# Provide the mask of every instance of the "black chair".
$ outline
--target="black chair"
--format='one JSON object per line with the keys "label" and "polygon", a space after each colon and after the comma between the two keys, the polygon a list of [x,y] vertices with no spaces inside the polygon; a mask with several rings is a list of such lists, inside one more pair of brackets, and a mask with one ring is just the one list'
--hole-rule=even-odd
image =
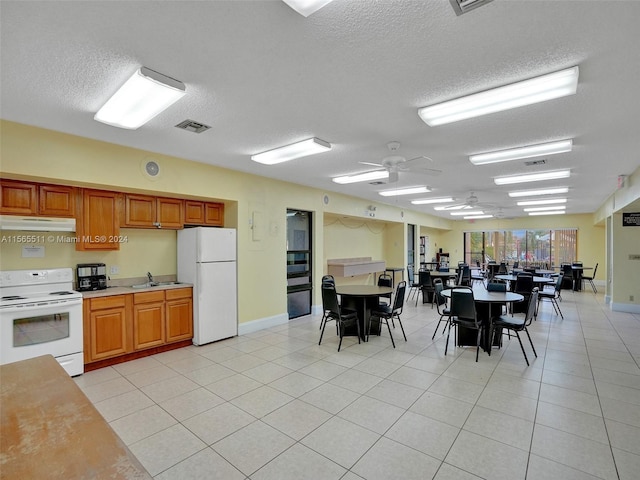
{"label": "black chair", "polygon": [[435,279],[433,283],[434,283],[434,289],[432,307],[434,302],[437,309],[438,314],[440,315],[438,323],[436,327],[432,336],[432,340],[434,339],[440,324],[446,318],[445,325],[442,332],[444,334],[451,314],[449,309],[446,305],[446,298],[440,294],[444,288],[443,283],[441,279]]}
{"label": "black chair", "polygon": [[517,269],[519,266],[519,261],[515,261],[512,268],[515,269]]}
{"label": "black chair", "polygon": [[508,274],[508,271],[507,266],[505,262],[500,262],[497,273],[499,275],[504,275]]}
{"label": "black chair", "polygon": [[420,285],[419,283],[415,282],[414,268],[413,265],[408,265],[407,268],[407,275],[409,288],[408,297],[410,299],[412,294],[417,294],[419,289]]}
{"label": "black chair", "polygon": [[595,294],[596,292],[597,294],[597,290],[593,281],[597,272],[598,264],[597,262],[594,268],[593,275],[589,276],[582,275],[582,277],[583,285],[585,280],[589,282]]}
{"label": "black chair", "polygon": [[553,307],[556,314],[560,314],[561,318],[564,318],[559,306],[558,301],[559,299],[561,302],[561,292],[563,281],[564,273],[559,273],[556,283],[553,290],[551,291],[543,289],[544,290],[539,291],[538,298],[538,303],[543,300],[547,300],[551,301]]}
{"label": "black chair", "polygon": [[[384,274],[380,274],[377,280],[377,286],[384,287],[393,288],[393,280],[390,274],[382,273]],[[379,298],[381,301],[379,301],[379,305],[390,305],[392,296],[392,292],[387,295],[381,296]]]}
{"label": "black chair", "polygon": [[471,286],[472,281],[471,274],[470,266],[465,264],[460,267],[461,268],[460,272],[458,285],[467,286]]}
{"label": "black chair", "polygon": [[515,285],[513,290],[514,292],[524,296],[524,301],[513,304],[511,309],[512,313],[524,313],[529,298],[534,287],[533,275],[529,273],[519,273],[516,278]]}
{"label": "black chair", "polygon": [[536,286],[531,293],[524,317],[516,317],[502,316],[492,319],[490,338],[493,338],[493,328],[502,328],[515,333],[517,337],[527,365],[529,367],[529,362],[520,337],[519,332],[524,330],[527,335],[535,356],[537,357],[537,353],[534,346],[527,328],[531,323],[535,314],[538,298],[538,289]]}
{"label": "black chair", "polygon": [[422,293],[423,303],[427,303],[429,298],[433,294],[434,290],[431,274],[429,271],[419,271],[419,289],[418,293],[416,297],[416,307],[417,305],[420,294]]}
{"label": "black chair", "polygon": [[[486,287],[487,291],[500,292],[506,292],[507,290],[507,284],[504,282],[499,282],[494,280],[493,282],[488,283]],[[502,303],[501,305],[501,309],[505,308],[506,311],[506,303]]]}
{"label": "black chair", "polygon": [[462,327],[473,330],[478,330],[476,342],[477,347],[476,358],[477,363],[483,326],[482,322],[478,317],[476,311],[473,291],[471,287],[457,286],[452,289],[450,308],[450,316],[448,324],[448,330],[445,348],[445,356],[447,353],[451,327]]}
{"label": "black chair", "polygon": [[[324,275],[321,281],[321,285],[330,284],[331,284],[335,286],[335,278],[331,275]],[[320,323],[319,329],[322,329],[327,319],[328,311],[326,310],[323,311],[323,316],[321,320],[321,325]]]}
{"label": "black chair", "polygon": [[563,264],[561,268],[561,272],[563,273],[563,280],[562,289],[573,289],[574,272],[570,264]]}
{"label": "black chair", "polygon": [[357,312],[342,310],[338,302],[338,297],[336,292],[335,285],[328,282],[322,285],[322,294],[323,310],[327,312],[326,317],[323,323],[320,339],[318,345],[322,344],[321,343],[327,321],[336,321],[340,340],[338,347],[339,352],[346,327],[356,327],[358,339],[358,343],[360,343],[360,327],[357,316]]}
{"label": "black chair", "polygon": [[[406,335],[404,331],[400,316],[402,312],[404,304],[406,289],[406,281],[400,281],[396,289],[393,305],[385,306],[380,305],[379,307],[371,312],[370,319],[378,319],[379,322],[387,325],[393,347],[395,348],[395,343],[391,332],[391,328],[389,324],[389,320],[394,321],[392,320],[397,319],[402,331],[405,341],[407,341]],[[369,336],[372,322],[370,320],[367,332],[367,340]]]}

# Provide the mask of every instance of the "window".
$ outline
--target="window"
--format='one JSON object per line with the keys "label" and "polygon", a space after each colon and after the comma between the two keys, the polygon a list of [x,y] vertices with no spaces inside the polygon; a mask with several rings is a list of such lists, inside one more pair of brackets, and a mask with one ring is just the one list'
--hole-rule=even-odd
{"label": "window", "polygon": [[577,229],[559,229],[555,230],[514,230],[504,231],[464,232],[464,258],[466,262],[472,265],[478,261],[482,263],[488,263],[489,261],[513,263],[517,261],[523,266],[544,267],[549,268],[567,262],[574,262],[577,258]]}

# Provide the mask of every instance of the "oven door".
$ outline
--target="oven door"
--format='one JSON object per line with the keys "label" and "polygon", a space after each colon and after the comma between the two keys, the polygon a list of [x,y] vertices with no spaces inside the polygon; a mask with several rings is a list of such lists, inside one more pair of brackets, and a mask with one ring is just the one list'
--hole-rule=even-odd
{"label": "oven door", "polygon": [[[53,355],[72,376],[83,373],[82,357],[83,345],[82,299],[63,299],[44,303],[37,303],[9,306],[0,309],[0,363],[5,364],[49,354]],[[69,368],[70,363],[75,365]]]}

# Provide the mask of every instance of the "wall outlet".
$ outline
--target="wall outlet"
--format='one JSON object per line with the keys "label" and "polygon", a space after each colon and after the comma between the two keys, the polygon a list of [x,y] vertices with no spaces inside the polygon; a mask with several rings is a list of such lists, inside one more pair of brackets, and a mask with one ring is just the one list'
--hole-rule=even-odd
{"label": "wall outlet", "polygon": [[634,296],[632,295],[629,296],[629,301],[634,301]]}
{"label": "wall outlet", "polygon": [[110,266],[110,273],[111,275],[115,275],[119,274],[119,266],[113,265],[114,266]]}

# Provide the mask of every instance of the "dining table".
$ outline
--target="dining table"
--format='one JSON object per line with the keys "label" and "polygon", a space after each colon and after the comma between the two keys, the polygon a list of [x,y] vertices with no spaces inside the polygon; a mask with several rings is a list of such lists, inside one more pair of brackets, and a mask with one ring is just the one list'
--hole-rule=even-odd
{"label": "dining table", "polygon": [[[508,291],[504,292],[489,291],[483,286],[477,285],[472,287],[477,316],[481,321],[484,327],[481,339],[481,346],[484,351],[490,352],[492,346],[501,346],[501,341],[502,329],[498,328],[494,329],[493,340],[489,336],[491,319],[502,315],[502,306],[508,304],[524,301],[524,296],[520,294]],[[456,341],[458,346],[476,346],[476,338],[477,334],[475,330],[459,326],[457,329],[457,337]],[[449,288],[442,291],[441,295],[450,300],[453,289]]]}
{"label": "dining table", "polygon": [[[374,285],[336,285],[336,293],[341,297],[341,307],[350,310],[356,311],[360,328],[360,334],[361,340],[366,341],[368,331],[371,318],[371,312],[378,307],[381,297],[389,298],[395,290],[391,287],[382,287]],[[372,333],[379,334],[380,327],[379,323],[376,325],[372,325]],[[347,331],[345,335],[357,335],[356,332]]]}
{"label": "dining table", "polygon": [[[541,285],[553,283],[556,281],[553,278],[541,276],[534,276],[532,277],[534,285],[536,284]],[[515,282],[517,279],[517,275],[510,275],[497,275],[493,277],[499,280],[503,280],[509,282]]]}

